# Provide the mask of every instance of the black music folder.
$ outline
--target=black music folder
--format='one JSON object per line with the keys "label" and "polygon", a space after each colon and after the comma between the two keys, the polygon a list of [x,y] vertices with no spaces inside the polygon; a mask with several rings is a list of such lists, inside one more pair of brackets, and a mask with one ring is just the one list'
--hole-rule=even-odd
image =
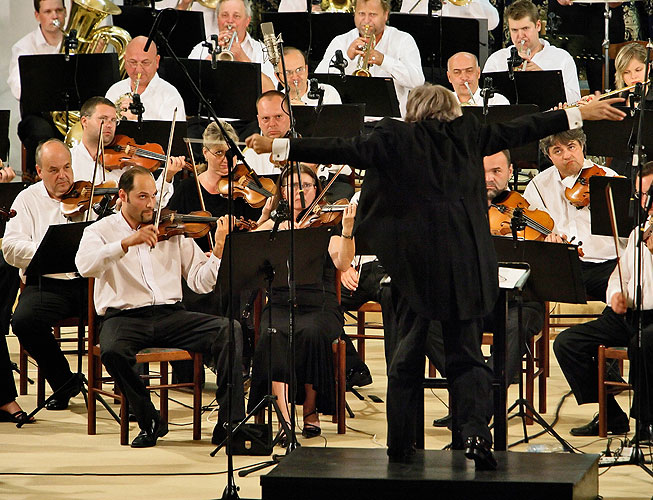
{"label": "black music folder", "polygon": [[[635,144],[637,137],[638,117],[631,114],[629,108],[618,107],[628,115],[621,121],[583,121],[583,129],[587,137],[587,154],[599,156],[622,157],[632,157],[631,147]],[[642,110],[642,136],[644,151],[653,151],[653,110]]]}
{"label": "black music folder", "polygon": [[344,78],[338,74],[317,74],[313,75],[319,82],[333,86],[339,93],[343,104],[365,104],[365,116],[384,117],[401,117],[399,106],[393,79],[389,77],[362,77],[347,75]]}
{"label": "black music folder", "polygon": [[76,254],[85,228],[94,222],[94,221],[72,223],[55,225],[50,225],[30,263],[26,269],[25,275],[29,277],[34,277],[52,274],[74,273],[78,272],[75,262]]}
{"label": "black music folder", "polygon": [[482,73],[480,81],[484,81],[484,77],[492,77],[494,89],[503,95],[513,104],[535,104],[543,111],[548,110],[567,100],[561,70],[555,70],[551,71],[517,71],[513,72],[514,79],[511,80],[509,71]]}
{"label": "black music folder", "polygon": [[613,236],[612,226],[610,221],[608,203],[606,195],[606,186],[611,186],[618,232],[619,236],[623,238],[628,238],[634,226],[634,219],[630,213],[631,183],[631,179],[622,177],[594,176],[590,178],[589,190],[591,203],[590,207],[591,211],[591,230],[592,234],[609,236]]}
{"label": "black music folder", "polygon": [[328,104],[319,108],[312,106],[293,105],[292,109],[296,124],[296,130],[303,137],[335,137],[348,138],[360,135],[363,127],[365,112],[365,104]]}

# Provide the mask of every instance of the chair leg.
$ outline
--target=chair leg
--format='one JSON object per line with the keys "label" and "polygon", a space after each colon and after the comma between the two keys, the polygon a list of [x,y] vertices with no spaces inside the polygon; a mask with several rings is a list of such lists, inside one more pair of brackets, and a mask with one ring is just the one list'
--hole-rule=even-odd
{"label": "chair leg", "polygon": [[[535,366],[533,356],[534,342],[532,337],[527,345],[530,353],[526,355],[526,394],[526,398],[532,407],[534,406],[534,376]],[[530,409],[526,409],[526,425],[533,425],[532,413]]]}
{"label": "chair leg", "polygon": [[44,404],[45,398],[45,379],[39,367],[37,365],[37,405],[40,406]]}
{"label": "chair leg", "polygon": [[338,342],[338,373],[336,378],[337,380],[336,384],[338,389],[338,400],[337,404],[338,420],[337,430],[338,434],[345,434],[346,430],[346,362],[346,350],[345,343],[341,338]]}
{"label": "chair leg", "polygon": [[359,311],[357,314],[357,336],[358,334],[357,343],[357,350],[360,357],[363,362],[365,362],[365,340],[363,336],[365,335],[365,312]]}
{"label": "chair leg", "polygon": [[123,396],[120,400],[120,445],[129,445],[129,408],[127,398]]}
{"label": "chair leg", "polygon": [[[88,435],[96,435],[96,429],[97,408],[96,399],[96,394],[95,392],[97,380],[101,377],[101,372],[98,376],[97,369],[97,362],[96,357],[89,354],[88,361],[88,386],[87,431]],[[89,351],[93,348],[89,345]]]}
{"label": "chair leg", "polygon": [[[160,389],[160,411],[161,419],[166,422],[168,421],[168,389]],[[161,385],[168,385],[168,372],[169,366],[167,362],[163,361],[160,364],[160,381]]]}
{"label": "chair leg", "polygon": [[549,347],[548,344],[548,337],[546,339],[543,331],[536,344],[537,362],[536,366],[540,372],[538,379],[538,404],[539,412],[542,414],[546,413],[547,384],[546,381],[547,376],[545,363],[548,361],[547,352]]}
{"label": "chair leg", "polygon": [[194,365],[193,372],[194,370],[193,379],[194,384],[193,399],[193,440],[201,440],[201,409],[202,403],[201,380],[201,372],[203,364],[202,354],[198,353],[194,353],[193,356]]}
{"label": "chair leg", "polygon": [[28,356],[26,351],[21,343],[19,353],[19,391],[20,395],[27,395],[28,373]]}
{"label": "chair leg", "polygon": [[598,392],[599,414],[599,437],[607,437],[607,395],[604,382],[605,378],[605,346],[601,345],[598,348]]}

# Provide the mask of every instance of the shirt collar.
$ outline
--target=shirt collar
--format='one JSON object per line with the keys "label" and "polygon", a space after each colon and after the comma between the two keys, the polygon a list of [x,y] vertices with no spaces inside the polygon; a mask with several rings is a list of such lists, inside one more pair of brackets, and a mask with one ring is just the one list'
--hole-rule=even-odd
{"label": "shirt collar", "polygon": [[55,47],[51,45],[50,45],[45,38],[41,29],[41,28],[40,24],[35,30],[34,34],[36,41],[39,46],[51,47]]}

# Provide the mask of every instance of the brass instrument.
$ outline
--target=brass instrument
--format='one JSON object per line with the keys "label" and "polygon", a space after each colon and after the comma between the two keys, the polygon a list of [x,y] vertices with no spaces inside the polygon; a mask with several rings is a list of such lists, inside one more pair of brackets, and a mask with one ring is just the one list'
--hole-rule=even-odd
{"label": "brass instrument", "polygon": [[[73,29],[77,31],[78,46],[77,53],[92,53],[103,52],[109,45],[113,46],[118,55],[121,76],[125,76],[124,63],[124,55],[127,44],[132,40],[127,30],[114,26],[97,27],[109,15],[118,15],[122,10],[109,0],[73,0],[70,10],[69,20],[65,30],[61,30],[65,36],[60,49],[61,54],[65,51],[65,38]],[[66,142],[69,146],[76,140],[81,141],[81,126],[75,127],[80,118],[78,111],[69,112],[68,122],[67,124],[65,112],[57,111],[50,113],[57,128],[66,138]],[[77,131],[72,135],[73,128]]]}
{"label": "brass instrument", "polygon": [[140,85],[140,82],[142,74],[138,73],[133,89],[126,93],[119,96],[115,103],[117,115],[118,120],[123,120],[123,115],[126,111],[124,108],[123,104],[127,104],[127,112],[129,108],[129,104],[126,103],[132,100],[135,93],[138,93],[138,89]]}
{"label": "brass instrument", "polygon": [[[528,60],[524,60],[520,69],[521,71],[525,71],[528,63]],[[531,50],[532,49],[528,48],[526,50],[526,55],[529,56],[531,55]],[[522,50],[525,43],[525,40],[521,40],[520,45],[521,43],[521,45]],[[522,51],[519,52],[523,52],[523,49]]]}
{"label": "brass instrument", "polygon": [[297,79],[293,79],[292,83],[293,83],[294,90],[295,94],[295,98],[291,100],[293,105],[304,105],[305,103],[301,100],[301,96],[299,90],[298,83],[299,83]]}
{"label": "brass instrument", "polygon": [[465,81],[464,84],[470,94],[470,100],[464,103],[461,103],[461,105],[476,105],[473,92],[472,92],[468,82]]}
{"label": "brass instrument", "polygon": [[353,12],[353,5],[352,0],[322,0],[320,6],[323,12],[342,12],[344,13]]}
{"label": "brass instrument", "polygon": [[446,1],[442,3],[449,3],[456,6],[465,6],[471,4],[473,0],[444,0]]}
{"label": "brass instrument", "polygon": [[370,52],[374,49],[375,45],[376,38],[374,34],[370,25],[365,25],[363,37],[368,38],[368,42],[366,44],[364,48],[364,54],[359,57],[358,66],[356,70],[352,73],[353,76],[372,77],[369,69],[370,63],[369,65]]}
{"label": "brass instrument", "polygon": [[[221,50],[217,55],[216,59],[220,61],[234,61],[235,57],[231,51],[233,44],[237,37],[237,32],[234,30],[231,37],[229,42],[226,48]],[[232,25],[228,25],[227,28],[228,30],[232,30]]]}
{"label": "brass instrument", "polygon": [[216,9],[218,4],[218,0],[193,0],[189,5],[186,10],[191,10],[193,3],[196,1],[201,5],[210,9]]}

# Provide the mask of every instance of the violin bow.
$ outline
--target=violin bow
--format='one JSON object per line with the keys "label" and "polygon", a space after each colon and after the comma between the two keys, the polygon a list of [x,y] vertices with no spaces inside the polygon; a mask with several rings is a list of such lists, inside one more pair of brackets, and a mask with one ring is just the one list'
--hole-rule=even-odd
{"label": "violin bow", "polygon": [[[298,223],[301,226],[312,215],[312,211],[317,205],[325,196],[327,191],[336,179],[342,170],[343,170],[345,166],[343,163],[331,180],[325,186],[320,193],[309,206],[306,210],[304,214]],[[301,186],[301,177],[299,180]]]}
{"label": "violin bow", "polygon": [[[187,146],[191,160],[196,186],[201,207],[202,211],[206,211],[205,203],[204,201],[200,183],[195,160],[192,148],[190,142],[186,141]],[[214,245],[212,236],[210,230],[207,234],[210,249],[212,252]]]}
{"label": "violin bow", "polygon": [[[104,167],[104,155],[103,132],[104,120],[102,120],[100,124],[99,132],[98,143],[94,165],[93,174],[91,184],[91,190],[89,202],[89,206],[86,214],[85,221],[88,222],[89,221],[93,203],[93,198],[95,190],[95,183],[97,176],[97,169],[100,157],[102,154],[102,162]],[[103,176],[104,174],[104,168],[103,170]]]}
{"label": "violin bow", "polygon": [[158,232],[162,209],[162,201],[164,189],[165,184],[168,170],[169,160],[170,157],[176,122],[177,111],[177,107],[175,107],[171,124],[168,146],[166,151],[164,168],[162,174],[163,178],[159,195],[158,206],[157,206],[155,223],[154,226],[156,231]]}
{"label": "violin bow", "polygon": [[605,190],[611,226],[617,259],[617,265],[622,296],[627,299],[626,291],[624,284],[620,260],[620,251],[618,237],[617,222],[615,214],[614,202],[612,193],[611,184],[607,183]]}

